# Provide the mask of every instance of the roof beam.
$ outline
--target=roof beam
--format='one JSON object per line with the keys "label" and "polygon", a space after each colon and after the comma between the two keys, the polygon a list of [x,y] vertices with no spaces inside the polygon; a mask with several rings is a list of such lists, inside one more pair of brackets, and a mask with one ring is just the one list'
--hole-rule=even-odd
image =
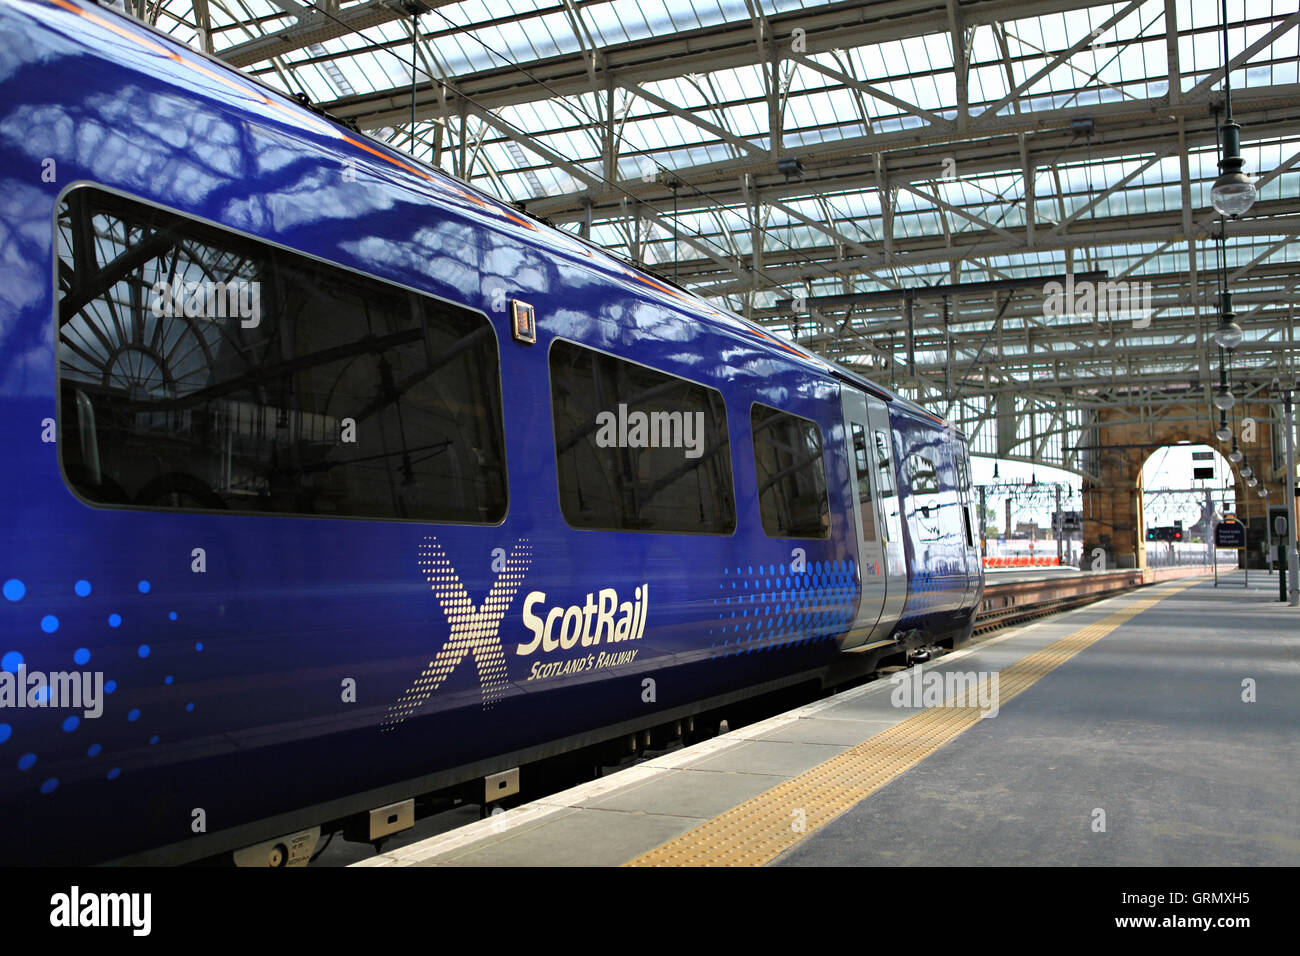
{"label": "roof beam", "polygon": [[988,120],[996,116],[1001,109],[1017,100],[1020,95],[1076,53],[1095,42],[1096,37],[1108,30],[1142,5],[1145,0],[1131,0],[1128,4],[1110,17],[1092,33],[1086,34],[1065,50],[1058,54],[1031,76],[1014,87],[1004,97],[988,107],[977,116],[973,124],[977,128],[983,125]]}
{"label": "roof beam", "polygon": [[719,125],[705,119],[696,112],[680,107],[657,95],[650,92],[638,84],[626,79],[615,78],[616,84],[636,96],[712,134],[722,140],[748,153],[768,157],[769,151],[738,136]]}

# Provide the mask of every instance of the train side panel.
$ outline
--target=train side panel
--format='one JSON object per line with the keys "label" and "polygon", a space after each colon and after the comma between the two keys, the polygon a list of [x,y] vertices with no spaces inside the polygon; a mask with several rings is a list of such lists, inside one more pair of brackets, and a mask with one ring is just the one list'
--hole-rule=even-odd
{"label": "train side panel", "polygon": [[[0,850],[6,863],[81,863],[122,858],[179,861],[235,848],[690,713],[692,708],[823,674],[859,601],[848,462],[836,383],[814,362],[683,296],[396,155],[376,156],[341,129],[102,9],[18,2],[0,6],[0,170],[8,295],[0,304],[0,438],[7,455],[0,482],[6,509],[0,558],[0,663],[13,695],[0,711]],[[232,444],[253,434],[197,415],[206,390],[220,384],[223,416],[242,408],[273,434],[306,429],[307,412],[283,399],[273,378],[301,377],[334,353],[309,341],[344,320],[329,285],[377,290],[373,301],[418,302],[489,329],[472,337],[500,394],[500,410],[463,409],[486,420],[500,414],[500,459],[471,455],[453,422],[429,425],[455,437],[406,458],[443,454],[466,476],[502,470],[507,498],[479,519],[450,522],[270,513],[276,482],[235,495],[211,478],[221,457],[182,473],[177,425]],[[711,534],[574,529],[561,506],[552,359],[557,343],[620,359],[717,392],[724,408],[735,528]],[[954,589],[970,584],[953,531],[955,469],[942,430],[902,411],[892,416],[911,572],[902,628],[947,626],[963,611]],[[266,329],[222,327],[239,347],[216,349],[205,319],[164,324],[148,317],[153,265],[199,235],[277,264],[275,276],[312,275],[316,296],[265,289]],[[826,536],[772,537],[762,525],[754,430],[757,404],[817,423],[825,488]],[[17,675],[72,673],[103,681],[98,709],[53,707],[36,687],[18,703]],[[371,375],[370,404],[412,385],[361,335],[338,362]],[[338,430],[346,417],[400,431],[412,423],[361,403],[320,411],[314,427]],[[536,342],[516,336],[513,302],[533,307]],[[242,355],[247,367],[219,382],[211,370]],[[97,195],[99,213],[81,217],[77,203]],[[99,441],[115,421],[129,441]]]}
{"label": "train side panel", "polygon": [[[6,670],[99,673],[105,682],[101,715],[35,706],[4,712],[0,790],[6,863],[87,863],[172,846],[172,860],[224,850],[432,788],[476,777],[710,700],[817,672],[829,662],[856,601],[842,429],[834,412],[836,385],[741,329],[695,321],[675,308],[671,291],[614,280],[612,265],[550,244],[531,227],[455,194],[437,201],[401,167],[353,149],[342,161],[339,131],[189,71],[165,56],[132,53],[129,38],[105,36],[65,10],[24,2],[0,12],[25,43],[4,52],[7,112],[0,126],[13,297],[3,308],[2,439],[13,454],[1,480],[7,502],[0,629]],[[55,315],[76,288],[60,270],[58,212],[80,183],[473,310],[491,322],[502,388],[509,506],[498,524],[441,524],[205,511],[78,499],[61,468],[61,442],[80,419],[58,392]],[[560,513],[548,354],[557,338],[630,359],[720,391],[725,399],[737,526],[727,535],[674,535],[574,530]],[[829,537],[786,540],[766,536],[757,513],[751,410],[756,401],[817,422],[825,444]],[[604,590],[632,608],[635,627],[618,643],[535,649],[522,610],[528,594],[537,613],[587,606]],[[501,295],[536,309],[537,343],[517,343]],[[131,353],[129,321],[101,359]]]}

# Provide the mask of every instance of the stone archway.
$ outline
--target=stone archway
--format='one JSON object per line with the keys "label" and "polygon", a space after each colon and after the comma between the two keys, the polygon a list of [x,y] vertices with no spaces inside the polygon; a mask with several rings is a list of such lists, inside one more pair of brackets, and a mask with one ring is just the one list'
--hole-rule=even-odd
{"label": "stone archway", "polygon": [[[1179,512],[1183,522],[1185,547],[1192,544],[1193,539],[1212,534],[1216,513],[1239,509],[1248,490],[1238,477],[1231,463],[1222,452],[1208,443],[1192,441],[1181,445],[1169,445],[1154,450],[1140,466],[1141,502],[1144,518],[1142,541],[1148,568],[1161,562],[1155,561],[1157,554],[1166,557],[1166,564],[1175,549],[1173,542],[1150,540],[1152,524],[1168,525],[1175,516],[1169,513],[1170,509]],[[1191,461],[1183,468],[1176,471],[1163,471],[1159,466],[1164,454],[1176,447],[1187,451],[1204,451],[1213,457],[1213,461]],[[1200,486],[1192,498],[1180,497],[1173,502],[1164,499],[1165,507],[1160,508],[1161,497],[1153,494],[1146,482],[1154,479],[1157,488],[1172,486],[1190,489],[1194,484]],[[1217,481],[1203,485],[1191,476],[1190,467],[1212,466]],[[1193,550],[1196,560],[1209,564],[1209,556],[1203,543]],[[1251,499],[1247,496],[1244,500],[1248,510]],[[1226,503],[1232,499],[1236,503],[1232,508]],[[1220,554],[1220,564],[1228,559]],[[1222,484],[1225,477],[1231,484]]]}
{"label": "stone archway", "polygon": [[[1141,479],[1143,465],[1152,453],[1162,447],[1187,442],[1208,445],[1226,456],[1231,447],[1214,438],[1217,417],[1207,405],[1165,407],[1158,415],[1135,422],[1133,409],[1108,409],[1101,411],[1096,429],[1101,480],[1083,479],[1083,518],[1084,568],[1090,567],[1097,548],[1104,553],[1105,569],[1130,569],[1147,567]],[[1276,488],[1273,471],[1272,431],[1266,423],[1270,408],[1257,400],[1234,411],[1238,420],[1254,417],[1259,423],[1254,432],[1254,442],[1242,445],[1260,477]],[[1244,503],[1246,489],[1234,473],[1236,500]]]}

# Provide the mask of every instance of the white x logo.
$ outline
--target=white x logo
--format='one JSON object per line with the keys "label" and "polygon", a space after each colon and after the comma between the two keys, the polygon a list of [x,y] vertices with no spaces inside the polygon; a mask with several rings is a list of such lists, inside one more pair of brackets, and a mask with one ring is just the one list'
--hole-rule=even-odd
{"label": "white x logo", "polygon": [[435,538],[430,536],[421,547],[420,564],[450,626],[450,635],[421,674],[390,708],[381,725],[381,730],[392,730],[421,706],[468,654],[474,658],[485,710],[501,697],[508,683],[506,661],[499,632],[500,624],[530,566],[532,549],[526,538],[519,540],[495,580],[484,603],[475,609],[456,571]]}

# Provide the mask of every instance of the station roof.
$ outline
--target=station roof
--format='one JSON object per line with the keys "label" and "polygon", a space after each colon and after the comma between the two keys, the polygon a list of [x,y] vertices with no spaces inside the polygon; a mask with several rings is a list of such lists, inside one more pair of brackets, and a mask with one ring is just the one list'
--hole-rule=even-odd
{"label": "station roof", "polygon": [[[1227,276],[1246,339],[1232,356],[1232,379],[1240,398],[1297,374],[1296,298],[1300,280],[1300,19],[1293,0],[1227,0],[1232,108],[1260,198],[1246,216],[1223,224],[1210,205],[1225,101],[1221,6],[1187,0],[896,0],[826,3],[797,0],[421,0],[411,3],[271,0],[128,0],[132,12],[268,82],[312,101],[396,146],[592,241],[958,422],[979,451],[1097,473],[1083,434],[1102,409],[1127,409],[1137,418],[1194,402],[1203,407],[1206,438],[1214,427],[1208,403],[1220,369],[1213,341],[1221,277]],[[1077,296],[1052,299],[1048,280],[1068,273],[1110,282],[1124,310],[1099,315]]]}

